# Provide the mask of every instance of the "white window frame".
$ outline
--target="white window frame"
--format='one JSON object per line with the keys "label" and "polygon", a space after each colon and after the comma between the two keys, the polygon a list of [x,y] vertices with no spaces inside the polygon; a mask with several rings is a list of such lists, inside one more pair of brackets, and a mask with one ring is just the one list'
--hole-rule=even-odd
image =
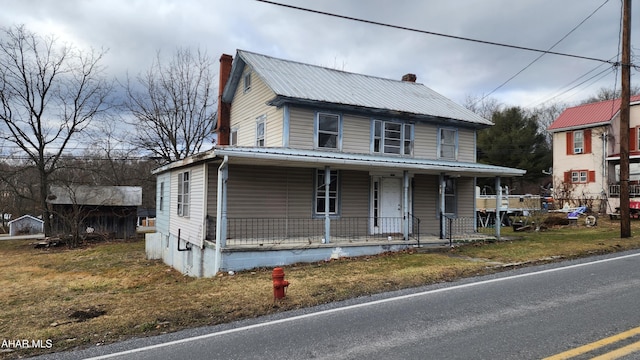
{"label": "white window frame", "polygon": [[[314,215],[325,215],[325,209],[324,205],[325,195],[325,169],[316,169],[314,176],[314,192],[313,196],[314,200]],[[330,205],[330,215],[339,215],[340,201],[340,174],[338,170],[330,170],[330,175],[332,180],[329,191],[330,204],[332,198],[334,201],[332,210]]]}
{"label": "white window frame", "polygon": [[181,217],[188,217],[190,208],[190,180],[191,178],[189,170],[184,172],[178,173],[178,180],[177,203],[177,215]]}
{"label": "white window frame", "polygon": [[265,147],[266,145],[266,115],[262,115],[256,118],[256,138],[255,145],[258,147]]}
{"label": "white window frame", "polygon": [[582,130],[578,130],[573,132],[573,153],[576,154],[582,154],[584,151],[584,133]]}
{"label": "white window frame", "polygon": [[164,190],[165,182],[163,181],[161,181],[159,185],[159,203],[158,205],[159,211],[163,211],[164,205]]}
{"label": "white window frame", "polygon": [[[439,128],[438,135],[438,158],[442,159],[453,160],[457,160],[458,152],[458,129],[452,128]],[[445,132],[451,132],[453,136],[451,137],[450,142],[445,142],[449,137],[445,136]],[[448,156],[449,152],[452,156]],[[450,150],[446,152],[446,150]]]}
{"label": "white window frame", "polygon": [[[372,123],[372,134],[371,153],[390,155],[413,156],[414,132],[414,124],[374,119]],[[395,133],[399,135],[396,137],[388,136]],[[392,149],[397,149],[397,151],[387,151]],[[398,129],[393,129],[390,127],[398,127]],[[397,144],[392,143],[397,141]]]}
{"label": "white window frame", "polygon": [[250,71],[246,73],[245,73],[243,77],[243,92],[246,93],[250,91],[251,89],[251,73]]}
{"label": "white window frame", "polygon": [[[342,116],[338,114],[325,112],[318,112],[315,117],[314,138],[314,144],[315,148],[323,149],[336,150],[341,150],[342,146]],[[335,119],[337,130],[325,129],[321,129],[321,117],[330,118]],[[335,146],[322,146],[320,138],[322,135],[335,136]]]}
{"label": "white window frame", "polygon": [[571,182],[574,183],[587,183],[588,181],[588,171],[580,170],[578,171],[572,171],[571,174]]}

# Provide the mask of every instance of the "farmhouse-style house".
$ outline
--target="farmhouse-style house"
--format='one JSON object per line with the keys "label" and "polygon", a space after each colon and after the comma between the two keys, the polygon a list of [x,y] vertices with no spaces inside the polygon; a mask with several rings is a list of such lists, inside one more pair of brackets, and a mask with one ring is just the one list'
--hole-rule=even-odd
{"label": "farmhouse-style house", "polygon": [[[567,108],[547,129],[552,134],[553,148],[553,160],[554,196],[562,205],[567,204],[571,207],[584,205],[599,213],[614,213],[619,205],[620,188],[619,183],[620,143],[620,98]],[[640,95],[631,96],[629,140],[630,168],[631,177],[629,189],[631,197],[640,197],[640,116]]]}
{"label": "farmhouse-style house", "polygon": [[459,234],[476,231],[475,185],[477,177],[502,177],[523,175],[525,170],[476,163],[476,132],[493,124],[416,81],[416,75],[406,74],[400,82],[291,61],[239,50],[234,58],[223,54],[220,60],[220,86],[217,129],[218,143],[212,150],[166,165],[154,171],[157,177],[156,233],[147,237],[147,253],[150,258],[159,258],[184,273],[195,276],[213,276],[218,272],[323,260],[331,257],[364,255],[404,249],[430,237],[442,238],[448,235],[445,220],[451,218]]}

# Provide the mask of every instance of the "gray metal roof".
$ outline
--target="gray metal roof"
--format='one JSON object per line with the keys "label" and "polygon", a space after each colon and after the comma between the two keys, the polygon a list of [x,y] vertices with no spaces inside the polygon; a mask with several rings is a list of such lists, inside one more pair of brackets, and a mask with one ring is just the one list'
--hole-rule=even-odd
{"label": "gray metal roof", "polygon": [[527,170],[469,162],[409,158],[403,157],[345,153],[328,151],[306,150],[283,148],[257,147],[218,146],[214,149],[201,154],[197,157],[191,157],[165,165],[153,171],[154,174],[158,174],[198,162],[216,160],[228,155],[230,163],[270,166],[317,167],[329,165],[336,169],[373,170],[408,170],[416,173],[431,174],[438,174],[442,173],[472,177],[521,176],[525,174]]}
{"label": "gray metal roof", "polygon": [[484,127],[493,124],[487,120],[422,84],[397,80],[393,80],[353,73],[271,57],[242,50],[238,50],[233,63],[232,74],[223,94],[223,101],[231,102],[245,64],[249,65],[254,71],[277,96],[272,102],[277,103],[278,98],[282,101],[301,101],[340,105],[359,108],[372,111],[380,111],[398,115],[422,117],[433,117],[457,120]]}
{"label": "gray metal roof", "polygon": [[72,204],[85,205],[118,206],[140,206],[142,203],[142,188],[137,186],[87,186],[83,185],[75,186],[51,186],[48,202],[52,204],[59,204],[68,205]]}

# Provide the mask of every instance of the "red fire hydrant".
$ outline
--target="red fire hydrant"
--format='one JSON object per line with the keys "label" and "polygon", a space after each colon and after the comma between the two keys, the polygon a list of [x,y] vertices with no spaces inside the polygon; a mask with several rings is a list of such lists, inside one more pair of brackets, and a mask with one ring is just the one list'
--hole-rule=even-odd
{"label": "red fire hydrant", "polygon": [[281,299],[285,297],[285,292],[287,286],[288,288],[289,282],[283,279],[285,275],[283,268],[279,267],[273,268],[272,277],[273,281],[274,299]]}

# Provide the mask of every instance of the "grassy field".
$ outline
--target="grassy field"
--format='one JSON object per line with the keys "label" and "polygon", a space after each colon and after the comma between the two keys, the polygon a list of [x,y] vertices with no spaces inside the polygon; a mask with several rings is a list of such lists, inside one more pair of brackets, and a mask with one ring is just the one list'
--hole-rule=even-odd
{"label": "grassy field", "polygon": [[[598,226],[588,228],[583,226],[560,227],[540,232],[514,233],[506,227],[501,234],[510,240],[488,243],[473,243],[439,252],[408,251],[371,257],[351,258],[285,267],[286,279],[291,283],[285,299],[274,302],[270,268],[241,272],[234,275],[222,274],[214,278],[196,279],[184,276],[160,262],[145,260],[144,241],[89,244],[77,249],[35,249],[29,240],[0,241],[0,289],[0,340],[51,340],[52,348],[47,350],[1,350],[0,358],[5,359],[113,342],[136,336],[147,336],[196,326],[216,324],[370,294],[467,277],[535,263],[640,248],[640,236],[620,240],[619,222],[601,219]],[[632,222],[632,234],[640,233],[640,223]]]}

